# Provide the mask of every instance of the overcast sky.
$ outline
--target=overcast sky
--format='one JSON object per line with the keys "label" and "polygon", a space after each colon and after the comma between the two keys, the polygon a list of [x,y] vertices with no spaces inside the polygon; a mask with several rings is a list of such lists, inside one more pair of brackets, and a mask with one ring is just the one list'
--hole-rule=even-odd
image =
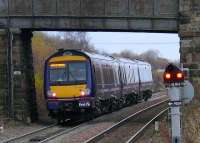
{"label": "overcast sky", "polygon": [[88,35],[90,39],[90,42],[94,45],[96,49],[110,53],[118,53],[121,51],[126,49],[138,54],[139,54],[146,51],[151,49],[159,51],[160,56],[166,58],[170,60],[179,60],[179,39],[178,34],[171,34],[151,33],[146,33],[116,32],[88,32]]}
{"label": "overcast sky", "polygon": [[[96,49],[100,51],[104,51],[108,53],[118,53],[124,50],[130,50],[136,54],[140,54],[146,51],[150,50],[154,50],[158,51],[159,55],[172,61],[181,59],[180,58],[179,49],[179,39],[178,34],[149,33],[129,32],[87,32],[91,44],[93,44]],[[48,32],[48,34],[53,35],[58,35],[61,33],[59,32]]]}

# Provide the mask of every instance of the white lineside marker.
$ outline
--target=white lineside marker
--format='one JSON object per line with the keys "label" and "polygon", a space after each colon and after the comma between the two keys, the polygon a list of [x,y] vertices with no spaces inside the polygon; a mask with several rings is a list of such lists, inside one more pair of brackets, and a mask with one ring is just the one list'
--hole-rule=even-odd
{"label": "white lineside marker", "polygon": [[2,124],[0,127],[0,133],[3,133],[4,132],[4,128]]}
{"label": "white lineside marker", "polygon": [[159,130],[159,121],[155,121],[155,131],[158,132]]}

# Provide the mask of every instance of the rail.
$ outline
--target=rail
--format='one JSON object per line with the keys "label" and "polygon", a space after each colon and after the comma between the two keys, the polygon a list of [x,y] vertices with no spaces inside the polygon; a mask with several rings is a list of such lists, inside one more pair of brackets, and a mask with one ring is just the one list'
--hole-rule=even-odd
{"label": "rail", "polygon": [[94,136],[83,143],[92,143],[96,142],[102,138],[103,138],[105,134],[107,134],[111,132],[115,129],[121,126],[129,120],[143,112],[149,110],[162,104],[170,100],[168,99],[165,100],[158,103],[156,103],[152,105],[137,112],[131,115],[115,124],[109,128],[101,132],[95,136]]}
{"label": "rail", "polygon": [[38,133],[45,130],[56,126],[58,124],[51,124],[51,125],[38,129],[32,132],[30,132],[26,134],[16,137],[9,139],[3,142],[4,143],[9,143],[14,141],[17,140],[21,139],[30,135]]}
{"label": "rail", "polygon": [[140,134],[141,135],[149,125],[159,117],[169,110],[169,107],[165,109],[158,114],[151,120],[146,124],[132,136],[126,143],[131,143],[137,140]]}

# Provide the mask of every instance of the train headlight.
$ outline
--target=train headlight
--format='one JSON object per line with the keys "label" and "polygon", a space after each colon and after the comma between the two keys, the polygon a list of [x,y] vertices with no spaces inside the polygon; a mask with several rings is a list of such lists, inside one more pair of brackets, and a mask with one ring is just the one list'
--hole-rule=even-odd
{"label": "train headlight", "polygon": [[54,92],[48,91],[47,93],[48,97],[56,97],[56,93]]}
{"label": "train headlight", "polygon": [[88,88],[84,90],[81,90],[80,93],[81,96],[90,95],[91,90]]}
{"label": "train headlight", "polygon": [[80,92],[81,96],[85,96],[86,95],[85,91],[81,90],[83,91]]}
{"label": "train headlight", "polygon": [[56,97],[56,93],[52,93],[52,97]]}

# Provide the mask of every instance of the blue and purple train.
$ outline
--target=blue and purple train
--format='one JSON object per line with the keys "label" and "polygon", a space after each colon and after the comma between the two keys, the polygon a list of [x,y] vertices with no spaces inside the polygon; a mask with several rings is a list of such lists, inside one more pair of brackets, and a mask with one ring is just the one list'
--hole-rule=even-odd
{"label": "blue and purple train", "polygon": [[47,102],[47,107],[49,111],[49,115],[59,121],[67,119],[73,119],[80,118],[87,115],[98,115],[115,110],[122,107],[126,106],[144,99],[145,101],[149,99],[152,95],[152,87],[153,83],[151,65],[147,62],[136,60],[131,60],[122,58],[118,58],[76,50],[59,50],[54,54],[47,59],[45,63],[44,82],[44,88],[45,98]]}

